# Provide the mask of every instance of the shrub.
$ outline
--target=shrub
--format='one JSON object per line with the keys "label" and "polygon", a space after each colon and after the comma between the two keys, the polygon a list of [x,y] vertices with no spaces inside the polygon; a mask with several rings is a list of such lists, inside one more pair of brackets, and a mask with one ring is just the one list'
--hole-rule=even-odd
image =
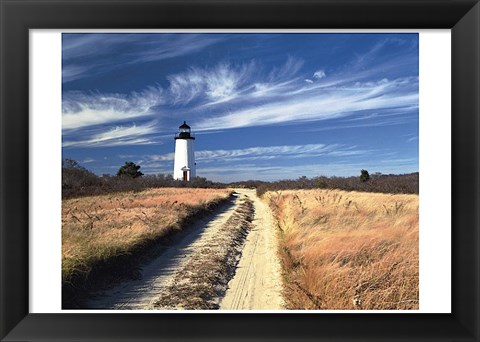
{"label": "shrub", "polygon": [[361,182],[358,177],[328,177],[322,176],[311,178],[301,177],[296,180],[281,180],[273,182],[263,182],[257,186],[257,195],[261,196],[267,191],[275,191],[293,189],[335,189],[349,191],[374,192],[380,193],[407,194],[418,194],[419,190],[419,172],[415,173],[398,175],[385,175],[377,173],[370,176],[368,182]]}
{"label": "shrub", "polygon": [[75,194],[85,195],[89,193],[88,189],[93,188],[101,187],[103,183],[101,179],[93,173],[81,166],[75,160],[71,159],[64,159],[62,162],[62,193],[64,197],[69,197]]}
{"label": "shrub", "polygon": [[131,178],[135,178],[139,177],[143,175],[144,174],[138,170],[142,167],[139,165],[134,164],[136,163],[130,162],[125,162],[125,164],[121,167],[120,168],[117,173],[117,176],[126,176]]}
{"label": "shrub", "polygon": [[141,191],[150,188],[163,188],[167,187],[182,188],[214,188],[219,189],[228,187],[226,184],[214,182],[202,177],[195,177],[189,182],[174,179],[172,175],[156,174],[144,175],[139,170],[140,166],[130,162],[126,162],[120,169],[116,176],[106,174],[98,176],[78,164],[75,160],[69,159],[64,159],[62,166],[62,198],[66,199],[71,198],[129,191]]}
{"label": "shrub", "polygon": [[362,169],[361,171],[360,180],[362,182],[367,182],[370,178],[369,172],[366,170]]}

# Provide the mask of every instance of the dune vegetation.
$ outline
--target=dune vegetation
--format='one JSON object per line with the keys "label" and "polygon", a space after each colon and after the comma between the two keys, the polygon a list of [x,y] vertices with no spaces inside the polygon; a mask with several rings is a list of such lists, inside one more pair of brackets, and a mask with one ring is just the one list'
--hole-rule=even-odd
{"label": "dune vegetation", "polygon": [[83,275],[87,279],[92,266],[99,262],[103,262],[120,255],[128,255],[134,250],[182,229],[186,221],[209,209],[230,196],[231,190],[221,189],[163,188],[146,190],[138,192],[126,192],[62,200],[62,274],[63,282],[69,282],[73,276]]}
{"label": "dune vegetation", "polygon": [[278,224],[280,239],[280,252],[284,278],[284,295],[288,309],[368,310],[413,310],[419,308],[419,283],[418,194],[387,194],[330,190],[286,190],[265,193],[264,198],[269,204]]}

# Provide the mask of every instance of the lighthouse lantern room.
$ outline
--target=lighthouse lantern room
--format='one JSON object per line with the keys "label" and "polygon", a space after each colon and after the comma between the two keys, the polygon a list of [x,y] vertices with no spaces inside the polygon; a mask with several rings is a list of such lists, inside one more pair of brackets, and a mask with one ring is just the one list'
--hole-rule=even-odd
{"label": "lighthouse lantern room", "polygon": [[196,166],[194,154],[194,148],[193,144],[195,139],[194,135],[191,133],[191,129],[189,125],[188,126],[185,121],[179,128],[179,132],[175,136],[175,147],[174,170],[174,179],[179,180],[189,181],[196,176]]}

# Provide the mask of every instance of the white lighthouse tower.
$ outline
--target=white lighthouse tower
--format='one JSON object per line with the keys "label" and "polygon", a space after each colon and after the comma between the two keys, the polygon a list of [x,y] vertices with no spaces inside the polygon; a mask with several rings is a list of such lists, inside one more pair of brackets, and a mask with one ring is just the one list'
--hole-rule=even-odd
{"label": "white lighthouse tower", "polygon": [[185,121],[179,128],[179,132],[175,136],[175,147],[174,170],[174,179],[179,180],[189,181],[196,176],[196,166],[194,154],[194,146],[193,146],[195,138],[191,132],[190,126],[187,125]]}

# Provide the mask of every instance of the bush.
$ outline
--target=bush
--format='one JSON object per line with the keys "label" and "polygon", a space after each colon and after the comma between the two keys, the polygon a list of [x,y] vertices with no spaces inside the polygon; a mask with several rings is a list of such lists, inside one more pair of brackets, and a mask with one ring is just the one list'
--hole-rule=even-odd
{"label": "bush", "polygon": [[275,191],[291,189],[313,189],[317,188],[324,189],[335,189],[349,191],[374,192],[382,193],[405,194],[419,194],[419,172],[415,173],[398,175],[383,175],[378,173],[368,177],[368,181],[363,182],[357,177],[328,177],[322,176],[309,179],[305,177],[301,177],[296,180],[282,180],[268,183],[264,182],[257,187],[257,195],[260,196],[269,191]]}
{"label": "bush", "polygon": [[127,162],[119,170],[116,176],[106,174],[98,176],[78,164],[75,160],[69,159],[65,159],[62,164],[62,198],[66,199],[76,197],[88,196],[119,192],[132,191],[141,191],[148,188],[175,187],[204,188],[226,188],[227,184],[213,182],[203,177],[195,177],[189,182],[174,179],[172,175],[157,174],[145,175],[139,171],[140,166]]}
{"label": "bush", "polygon": [[62,193],[63,197],[72,197],[75,195],[85,195],[89,194],[91,188],[95,188],[102,187],[103,183],[101,179],[93,173],[78,164],[75,160],[69,159],[64,159],[62,162]]}
{"label": "bush", "polygon": [[367,170],[362,169],[361,171],[360,180],[362,182],[367,182],[370,178],[370,176]]}
{"label": "bush", "polygon": [[138,170],[142,167],[132,162],[125,162],[125,164],[121,167],[120,168],[117,173],[117,176],[126,176],[131,178],[135,178],[139,177],[143,175],[144,174]]}

